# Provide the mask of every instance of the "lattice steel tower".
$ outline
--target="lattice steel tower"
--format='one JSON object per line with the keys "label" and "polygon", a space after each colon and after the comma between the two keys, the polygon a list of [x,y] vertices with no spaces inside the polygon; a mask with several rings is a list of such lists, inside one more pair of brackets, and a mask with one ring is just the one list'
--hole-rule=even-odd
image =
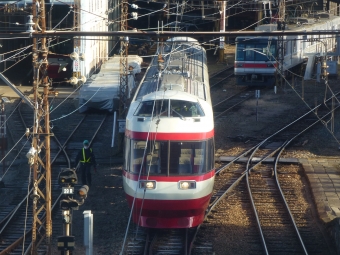
{"label": "lattice steel tower", "polygon": [[[33,56],[32,60],[33,68],[34,116],[34,122],[32,134],[32,147],[27,155],[31,169],[33,169],[33,188],[31,196],[33,200],[32,244],[31,250],[31,254],[36,255],[38,245],[46,245],[47,254],[51,254],[52,221],[51,214],[51,174],[50,149],[49,104],[48,100],[49,88],[49,84],[47,75],[48,61],[47,57],[48,53],[46,46],[46,38],[40,38],[41,45],[39,46],[37,39],[33,39]],[[45,0],[33,0],[33,14],[34,30],[37,31],[38,24],[40,26],[42,35],[46,32],[45,5]],[[38,87],[43,87],[43,94],[39,95]]]}
{"label": "lattice steel tower", "polygon": [[[120,86],[119,97],[120,101],[119,108],[119,118],[125,118],[126,110],[128,84],[128,37],[123,37],[125,38],[120,38],[121,43],[120,44]],[[128,5],[128,0],[122,0],[121,7],[121,31],[127,31],[127,27]]]}

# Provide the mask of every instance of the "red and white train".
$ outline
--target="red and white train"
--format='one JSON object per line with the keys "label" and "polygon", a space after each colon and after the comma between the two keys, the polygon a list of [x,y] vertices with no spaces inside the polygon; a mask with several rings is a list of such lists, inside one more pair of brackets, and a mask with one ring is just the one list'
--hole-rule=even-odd
{"label": "red and white train", "polygon": [[[304,31],[321,31],[326,30],[328,31],[340,29],[340,17],[331,15],[327,13],[313,15],[316,18],[292,18],[286,27],[287,31],[301,31],[301,35],[297,36],[283,36],[283,71],[286,72],[303,63],[307,58],[310,62],[306,70],[305,79],[309,79],[314,65],[313,61],[316,56],[324,56],[326,51],[333,51],[336,46],[336,40],[335,36],[318,35],[314,36],[309,35],[305,36],[302,35]],[[235,42],[236,46],[236,50],[234,66],[234,72],[238,85],[257,86],[273,86],[275,82],[275,74],[277,73],[279,65],[278,52],[278,36],[241,36],[236,38]],[[273,31],[277,29],[277,24],[265,24],[256,28],[257,31]]]}
{"label": "red and white train", "polygon": [[202,223],[211,197],[215,178],[214,159],[214,124],[209,85],[209,81],[205,49],[193,38],[181,37],[174,37],[159,45],[157,54],[152,61],[135,93],[127,114],[125,136],[125,159],[123,175],[123,184],[128,203],[132,211],[133,221],[140,226],[151,228],[189,228],[194,227]]}

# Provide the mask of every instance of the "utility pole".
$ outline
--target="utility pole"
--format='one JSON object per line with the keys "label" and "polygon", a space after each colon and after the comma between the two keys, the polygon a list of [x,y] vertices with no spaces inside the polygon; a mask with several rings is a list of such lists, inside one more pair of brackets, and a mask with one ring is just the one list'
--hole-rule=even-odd
{"label": "utility pole", "polygon": [[[30,166],[33,170],[33,192],[31,196],[33,202],[32,244],[31,254],[36,255],[38,246],[42,243],[46,245],[47,254],[51,254],[52,221],[51,216],[51,174],[50,149],[49,106],[48,98],[49,92],[49,86],[47,74],[48,62],[47,56],[49,51],[46,47],[46,38],[40,38],[40,47],[37,40],[33,38],[33,56],[32,60],[33,68],[34,117],[34,122],[32,136],[32,146],[30,150],[27,154]],[[33,15],[34,29],[36,32],[39,26],[43,35],[46,31],[45,6],[45,0],[33,0]],[[39,218],[40,213],[45,211],[45,219]],[[43,87],[43,94],[39,95],[38,87]],[[45,151],[44,157],[40,157],[43,148]],[[44,126],[40,126],[43,118],[44,120]]]}
{"label": "utility pole", "polygon": [[[4,157],[5,157],[7,146],[7,141],[6,126],[6,122],[5,103],[4,98],[1,97],[1,94],[0,97],[0,137],[1,145],[0,143],[1,151],[2,165],[3,175],[5,172],[6,162]],[[1,178],[0,179],[0,189],[2,184],[3,184]]]}
{"label": "utility pole", "polygon": [[[80,31],[80,8],[80,0],[74,0],[74,19],[73,26],[75,31]],[[79,59],[75,59],[73,62],[73,77],[79,78],[80,76],[80,63]],[[76,37],[74,40],[74,52],[78,54],[80,53],[80,39]]]}
{"label": "utility pole", "polygon": [[[284,38],[281,34],[279,37],[278,35],[278,53],[279,71],[280,81],[281,86],[283,85],[284,71],[283,65],[284,59]],[[285,29],[286,24],[285,23],[285,0],[280,0],[279,5],[279,9],[277,25],[277,30],[279,30],[284,31]]]}
{"label": "utility pole", "polygon": [[[128,37],[123,37],[125,38],[120,38],[121,42],[120,43],[120,97],[119,114],[119,118],[121,118],[125,117],[126,105],[127,98],[128,80]],[[122,32],[127,30],[127,26],[128,6],[128,0],[122,0],[121,7],[121,30]]]}
{"label": "utility pole", "polygon": [[[226,5],[226,1],[222,1],[221,4],[221,9],[220,14],[221,12],[220,25],[220,32],[225,32],[225,19]],[[220,63],[224,62],[224,45],[225,37],[221,36],[220,38],[219,53],[219,61]]]}
{"label": "utility pole", "polygon": [[[126,115],[127,105],[128,83],[128,46],[129,38],[125,37],[120,39],[120,73],[119,108],[119,120],[125,119]],[[128,5],[128,0],[122,0],[121,5],[121,31],[127,31],[127,27]],[[118,153],[122,151],[122,147],[124,135],[124,133],[119,133]]]}

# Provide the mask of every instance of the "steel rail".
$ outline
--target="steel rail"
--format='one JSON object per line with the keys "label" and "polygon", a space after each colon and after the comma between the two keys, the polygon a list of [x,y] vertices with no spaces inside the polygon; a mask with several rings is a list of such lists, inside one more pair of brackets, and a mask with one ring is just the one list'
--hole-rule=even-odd
{"label": "steel rail", "polygon": [[229,67],[226,68],[211,74],[209,76],[210,79],[215,77],[224,72],[234,68],[233,66]]}
{"label": "steel rail", "polygon": [[243,90],[235,94],[230,96],[227,98],[226,98],[212,106],[213,108],[225,102],[226,101],[227,101],[239,95],[243,92],[247,90],[248,89],[243,89]]}
{"label": "steel rail", "polygon": [[[215,120],[226,113],[227,112],[243,102],[248,100],[248,99],[253,96],[251,95],[250,95],[246,97],[235,104],[228,108],[222,112],[221,112],[215,116],[214,115],[214,120]],[[239,93],[230,97],[229,98],[222,101],[213,106],[214,107],[225,101],[227,101],[227,100],[232,98],[243,92],[243,91]]]}
{"label": "steel rail", "polygon": [[286,200],[283,192],[281,188],[280,183],[278,179],[277,170],[278,161],[282,153],[285,149],[290,143],[292,141],[299,135],[303,133],[306,130],[304,130],[299,133],[299,134],[295,136],[285,143],[275,159],[274,165],[274,169],[273,174],[274,174],[277,186],[280,192],[281,198],[282,198],[287,210],[296,233],[297,234],[301,245],[306,255],[307,254],[308,254],[307,250],[301,236],[295,221],[292,213],[289,206],[287,201]]}
{"label": "steel rail", "polygon": [[67,144],[73,135],[77,130],[78,128],[83,122],[87,115],[84,115],[82,119],[79,121],[77,125],[74,129],[70,134],[62,146],[58,139],[54,136],[52,137],[55,139],[59,146],[59,150],[52,161],[51,160],[51,164],[56,160],[58,155],[59,155],[61,151],[63,151],[68,162],[69,169],[71,167],[71,163],[67,153],[66,153],[65,149]]}
{"label": "steel rail", "polygon": [[269,254],[265,240],[264,235],[262,230],[260,221],[259,216],[257,212],[254,200],[252,194],[249,182],[249,174],[252,168],[256,166],[257,164],[251,168],[249,168],[251,162],[253,157],[256,152],[264,142],[266,142],[268,138],[267,138],[258,145],[257,148],[254,149],[252,153],[249,157],[247,162],[246,169],[245,174],[246,172],[246,179],[249,196],[252,206],[253,210],[256,220],[257,225],[260,235],[262,243],[263,248],[266,254],[266,255],[270,255]]}

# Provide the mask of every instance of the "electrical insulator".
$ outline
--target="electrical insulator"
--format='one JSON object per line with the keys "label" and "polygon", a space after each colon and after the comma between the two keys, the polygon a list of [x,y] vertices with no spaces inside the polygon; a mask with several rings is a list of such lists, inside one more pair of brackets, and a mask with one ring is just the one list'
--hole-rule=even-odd
{"label": "electrical insulator", "polygon": [[72,85],[77,85],[78,83],[78,79],[75,77],[71,77],[69,81]]}
{"label": "electrical insulator", "polygon": [[79,58],[79,56],[77,52],[73,52],[70,54],[70,58],[73,60],[78,60]]}
{"label": "electrical insulator", "polygon": [[27,138],[29,137],[30,133],[30,129],[28,128],[26,128],[26,130],[25,134]]}
{"label": "electrical insulator", "polygon": [[131,14],[133,19],[136,20],[138,19],[138,13],[136,12],[132,12]]}
{"label": "electrical insulator", "polygon": [[79,56],[79,60],[81,61],[85,61],[85,54],[84,53],[80,53]]}
{"label": "electrical insulator", "polygon": [[70,217],[69,212],[70,211],[67,210],[63,211],[63,223],[66,224],[70,224],[71,222],[71,215]]}
{"label": "electrical insulator", "polygon": [[37,151],[34,147],[31,147],[27,154],[26,153],[26,157],[30,159],[30,158],[34,157]]}
{"label": "electrical insulator", "polygon": [[30,198],[34,200],[35,201],[37,201],[40,197],[40,195],[38,193],[36,188],[34,188],[33,192],[30,196]]}
{"label": "electrical insulator", "polygon": [[114,21],[108,21],[104,24],[107,26],[108,26],[115,23]]}
{"label": "electrical insulator", "polygon": [[138,5],[134,4],[133,4],[130,6],[134,9],[138,9],[139,8]]}
{"label": "electrical insulator", "polygon": [[31,33],[36,31],[33,29],[33,25],[35,24],[33,21],[33,15],[28,15],[28,22],[26,24],[28,27],[29,28],[25,31]]}
{"label": "electrical insulator", "polygon": [[85,83],[87,79],[86,78],[83,74],[79,79],[76,77],[72,77],[69,79],[69,83],[71,83],[73,85],[78,85],[79,82],[81,85]]}
{"label": "electrical insulator", "polygon": [[83,74],[78,81],[82,84],[85,84],[86,80],[87,80],[85,76]]}

